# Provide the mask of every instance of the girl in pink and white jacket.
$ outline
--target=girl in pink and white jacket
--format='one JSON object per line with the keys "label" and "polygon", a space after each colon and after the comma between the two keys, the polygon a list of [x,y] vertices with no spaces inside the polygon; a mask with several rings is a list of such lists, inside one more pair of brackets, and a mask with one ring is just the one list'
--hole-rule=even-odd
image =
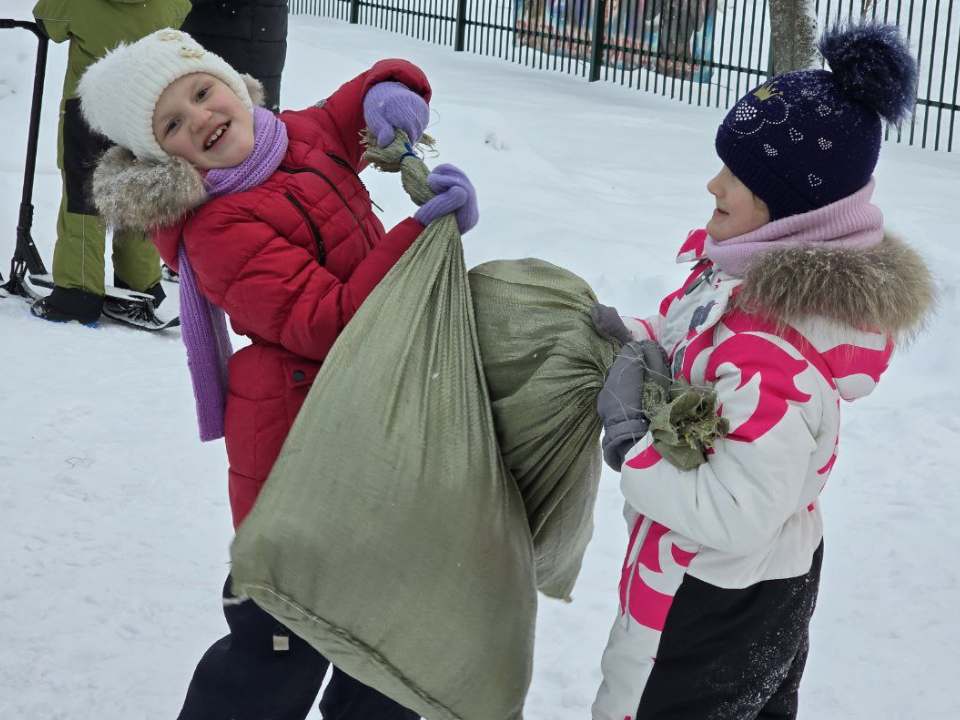
{"label": "girl in pink and white jacket", "polygon": [[[929,271],[916,253],[884,231],[882,212],[870,202],[883,118],[896,124],[909,112],[916,82],[916,65],[895,27],[870,24],[826,34],[819,45],[832,70],[799,71],[775,77],[741,98],[720,126],[715,144],[724,168],[707,186],[718,206],[706,228],[688,235],[677,261],[695,263],[685,284],[663,300],[658,314],[646,320],[624,319],[629,335],[597,402],[605,424],[604,457],[621,475],[631,533],[620,585],[620,607],[602,662],[603,682],[593,707],[593,720],[730,720],[796,718],[798,686],[807,654],[809,622],[815,605],[823,547],[819,497],[837,457],[841,400],[852,401],[871,392],[889,363],[896,340],[916,332],[935,300]],[[660,343],[673,378],[713,388],[730,429],[695,470],[681,471],[658,454],[638,400],[647,367],[642,360],[646,343]]]}

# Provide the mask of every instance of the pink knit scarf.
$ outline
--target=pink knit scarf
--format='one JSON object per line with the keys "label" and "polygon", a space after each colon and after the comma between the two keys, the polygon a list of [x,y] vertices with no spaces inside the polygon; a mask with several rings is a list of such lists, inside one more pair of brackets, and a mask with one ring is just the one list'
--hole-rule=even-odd
{"label": "pink knit scarf", "polygon": [[807,245],[825,249],[865,248],[879,244],[883,238],[883,215],[881,210],[870,202],[876,182],[872,178],[861,190],[839,201],[815,210],[774,221],[748,233],[719,242],[708,236],[703,252],[722,270],[733,276],[742,277],[754,257],[776,250]]}

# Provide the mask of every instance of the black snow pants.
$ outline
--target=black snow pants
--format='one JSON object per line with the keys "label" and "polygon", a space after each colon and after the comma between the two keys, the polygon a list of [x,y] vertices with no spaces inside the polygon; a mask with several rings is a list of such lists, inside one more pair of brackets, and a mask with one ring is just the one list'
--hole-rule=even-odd
{"label": "black snow pants", "polygon": [[823,551],[822,542],[813,558],[811,568],[805,575],[787,579],[763,581],[743,589],[722,589],[687,575],[677,592],[665,623],[653,670],[645,686],[635,720],[795,720],[798,712],[798,690],[809,648],[809,625],[817,598]]}
{"label": "black snow pants", "polygon": [[[306,642],[292,633],[249,599],[232,595],[229,576],[223,590],[224,613],[231,632],[208,649],[195,670],[179,720],[304,720],[312,708],[329,665],[328,661]],[[420,716],[335,668],[320,703],[323,720],[418,720]]]}

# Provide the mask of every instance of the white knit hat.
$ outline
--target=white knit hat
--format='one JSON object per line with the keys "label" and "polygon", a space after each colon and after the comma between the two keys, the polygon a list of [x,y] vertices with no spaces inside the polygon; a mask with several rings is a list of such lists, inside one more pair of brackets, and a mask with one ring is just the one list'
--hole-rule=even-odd
{"label": "white knit hat", "polygon": [[78,88],[83,116],[91,127],[117,144],[130,150],[138,159],[165,162],[170,156],[158,145],[153,132],[153,112],[158,99],[169,84],[186,75],[201,72],[210,74],[224,82],[253,111],[253,103],[243,77],[219,56],[206,50],[185,32],[167,28],[148,35],[132,44],[123,43],[89,68],[81,78]]}

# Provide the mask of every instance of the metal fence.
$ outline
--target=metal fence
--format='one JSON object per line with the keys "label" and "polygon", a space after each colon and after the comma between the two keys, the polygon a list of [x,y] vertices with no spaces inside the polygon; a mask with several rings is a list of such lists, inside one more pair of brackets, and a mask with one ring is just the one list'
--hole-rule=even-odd
{"label": "metal fence", "polygon": [[[290,0],[291,13],[309,14],[369,25],[465,51],[494,56],[537,68],[580,75],[592,81],[606,80],[694,104],[729,108],[740,96],[769,76],[769,0]],[[899,24],[917,53],[921,78],[913,121],[886,133],[889,140],[950,152],[960,145],[960,124],[956,123],[960,82],[960,0],[815,0],[819,27],[863,17]]]}

